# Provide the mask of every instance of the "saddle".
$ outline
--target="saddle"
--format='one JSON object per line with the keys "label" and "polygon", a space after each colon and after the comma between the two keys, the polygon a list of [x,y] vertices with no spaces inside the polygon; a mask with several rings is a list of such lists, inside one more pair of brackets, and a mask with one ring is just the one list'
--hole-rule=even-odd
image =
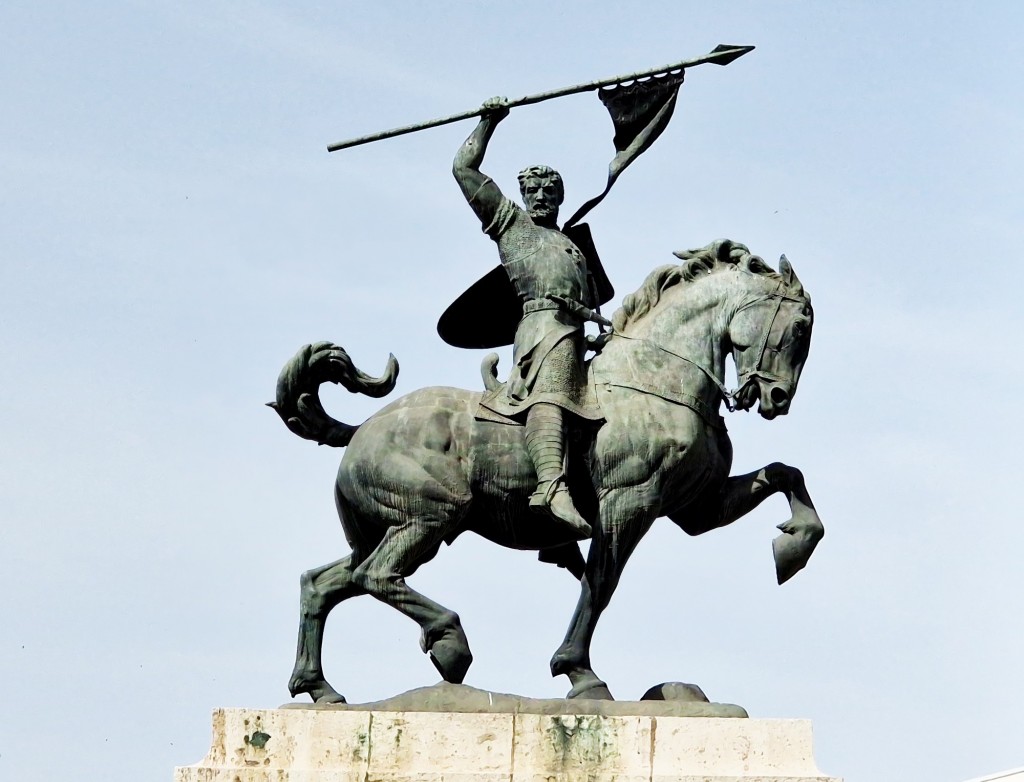
{"label": "saddle", "polygon": [[[484,358],[481,364],[481,374],[485,390],[474,414],[476,420],[515,426],[525,426],[525,409],[520,405],[511,402],[506,392],[506,384],[497,380],[497,365],[499,358],[497,354],[491,353]],[[583,364],[587,379],[585,392],[579,405],[567,399],[556,404],[576,418],[599,426],[604,420],[597,393],[590,361]],[[570,424],[570,431],[576,427]]]}
{"label": "saddle", "polygon": [[[598,401],[590,361],[583,365],[588,379],[581,406],[567,402],[558,406],[574,414],[567,421],[565,482],[576,508],[591,524],[596,523],[599,504],[590,471],[590,456],[595,434],[605,420]],[[498,355],[493,353],[485,357],[481,364],[481,373],[485,389],[474,413],[475,420],[520,427],[525,426],[525,409],[509,404],[505,383],[500,382],[497,378]],[[556,565],[567,570],[578,579],[584,576],[585,563],[577,542],[573,541],[538,550],[538,560]]]}

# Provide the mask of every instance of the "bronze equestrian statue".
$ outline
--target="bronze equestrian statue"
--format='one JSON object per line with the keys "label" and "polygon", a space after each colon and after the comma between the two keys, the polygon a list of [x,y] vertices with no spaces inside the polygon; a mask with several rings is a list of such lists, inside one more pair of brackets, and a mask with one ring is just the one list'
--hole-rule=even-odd
{"label": "bronze equestrian statue", "polygon": [[[443,387],[423,388],[395,400],[357,427],[328,416],[318,397],[321,383],[339,383],[351,392],[382,398],[393,390],[399,367],[393,356],[379,379],[357,370],[344,349],[327,341],[304,346],[280,372],[274,408],[291,431],[306,439],[346,449],[335,483],[336,504],[351,554],[302,575],[297,655],[289,686],[292,696],[305,692],[317,702],[345,701],[324,677],[321,656],[327,614],[346,599],[367,593],[411,618],[421,627],[421,647],[447,682],[461,683],[473,659],[458,614],[410,588],[405,578],[466,531],[508,548],[539,551],[539,559],[565,568],[580,580],[580,597],[563,642],[550,661],[551,673],[570,678],[569,698],[612,698],[590,663],[590,641],[632,551],[657,518],[666,517],[693,537],[730,524],[779,491],[788,498],[791,514],[772,544],[779,584],[804,567],[824,531],[798,469],[776,462],[746,475],[730,477],[733,451],[719,407],[747,410],[756,406],[767,420],[789,412],[809,349],[813,320],[810,299],[784,255],[776,272],[743,245],[724,239],[676,255],[681,263],[656,267],[608,321],[598,309],[614,295],[586,226],[577,221],[605,197],[620,173],[658,138],[670,119],[685,69],[704,63],[728,64],[754,47],[720,45],[707,55],[670,66],[509,100],[494,98],[472,111],[331,145],[332,151],[478,115],[480,122],[455,156],[453,174],[484,230],[497,245],[501,264],[453,303],[437,326],[446,343],[462,347],[513,345],[513,365],[507,383],[498,383],[495,354],[483,361],[484,392]],[[595,89],[614,121],[616,150],[604,192],[584,204],[560,229],[557,221],[564,190],[558,173],[544,165],[527,168],[518,176],[525,209],[508,200],[480,169],[488,141],[510,107]],[[724,385],[726,358],[732,356],[740,387],[730,392]],[[585,563],[576,541],[591,539]],[[587,338],[584,325],[597,323],[601,333]]]}
{"label": "bronze equestrian statue", "polygon": [[[343,349],[327,342],[304,346],[281,372],[274,407],[293,433],[320,443],[346,448],[335,484],[336,503],[351,554],[302,575],[297,657],[289,685],[292,696],[307,692],[317,703],[345,700],[325,679],[321,659],[324,625],[329,612],[345,599],[367,593],[413,619],[421,628],[421,646],[447,682],[461,682],[473,658],[457,614],[407,586],[406,578],[464,532],[474,532],[504,547],[557,553],[551,558],[580,577],[581,593],[565,638],[551,660],[552,675],[567,675],[572,685],[569,697],[612,698],[606,685],[591,668],[589,649],[597,621],[609,602],[632,550],[658,517],[666,517],[691,536],[733,523],[777,491],[787,496],[792,513],[773,545],[779,584],[803,567],[824,531],[798,469],[776,462],[746,475],[730,477],[732,447],[719,410],[722,402],[735,409],[757,408],[766,420],[788,413],[809,348],[813,321],[810,299],[784,256],[777,273],[741,244],[722,239],[700,249],[676,254],[683,263],[657,267],[613,316],[613,330],[600,352],[585,365],[588,408],[600,409],[601,426],[580,428],[580,443],[569,461],[569,480],[580,511],[589,516],[594,530],[584,570],[573,530],[554,524],[530,504],[538,479],[524,426],[490,413],[480,402],[508,393],[488,374],[488,393],[442,387],[422,388],[394,401],[357,427],[328,417],[318,398],[319,384],[338,382],[350,391],[381,398],[393,389],[399,367],[393,356],[380,379],[359,372]],[[726,356],[733,356],[740,388],[730,393],[724,386]]]}

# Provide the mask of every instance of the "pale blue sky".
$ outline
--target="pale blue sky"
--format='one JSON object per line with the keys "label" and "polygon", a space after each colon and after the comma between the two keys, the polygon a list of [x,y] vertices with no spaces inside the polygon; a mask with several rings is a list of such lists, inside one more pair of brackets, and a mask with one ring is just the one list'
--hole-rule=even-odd
{"label": "pale blue sky", "polygon": [[[691,540],[663,521],[641,545],[595,638],[594,662],[621,699],[663,680],[687,680],[759,717],[812,718],[821,770],[851,781],[954,782],[1023,763],[1024,545],[1016,468],[1024,435],[1017,395],[1023,383],[1019,267],[1024,135],[1024,5],[991,3],[499,3],[7,2],[0,9],[0,312],[3,367],[0,565],[0,779],[162,779],[206,753],[213,706],[273,707],[287,700],[300,572],[346,553],[330,491],[340,453],[297,440],[266,407],[280,367],[302,343],[328,338],[346,346],[363,370],[378,372],[391,351],[403,362],[398,394],[432,383],[478,387],[479,353],[444,346],[433,327],[444,306],[497,260],[451,177],[450,163],[471,122],[329,155],[330,141],[471,108],[495,93],[515,96],[694,56],[725,42],[759,47],[731,66],[690,71],[671,127],[588,219],[620,297],[678,250],[728,235],[773,262],[785,251],[813,298],[817,318],[810,360],[789,418],[730,417],[738,473],[778,459],[802,467],[828,532],[806,571],[776,587],[769,544],[786,504],[777,498],[733,527]],[[561,696],[568,687],[546,673],[576,600],[577,587],[564,572],[466,537],[412,579],[412,584],[460,613],[477,657],[466,683],[534,696]],[[601,189],[611,151],[610,124],[596,97],[585,95],[516,110],[496,134],[484,168],[509,193],[522,166],[544,161],[563,171],[569,208]],[[437,680],[411,622],[367,597],[340,606],[328,627],[326,673],[352,701],[372,700]],[[337,417],[359,422],[381,404],[331,390],[324,397]]]}

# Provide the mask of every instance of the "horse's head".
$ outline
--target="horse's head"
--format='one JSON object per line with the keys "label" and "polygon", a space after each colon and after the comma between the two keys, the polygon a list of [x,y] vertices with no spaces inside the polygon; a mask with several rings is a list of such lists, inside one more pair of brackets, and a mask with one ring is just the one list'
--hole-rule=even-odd
{"label": "horse's head", "polygon": [[782,255],[779,268],[781,280],[772,282],[773,287],[754,294],[738,308],[729,326],[729,335],[739,383],[735,397],[736,409],[749,409],[759,400],[759,413],[768,420],[788,412],[808,353],[813,321],[813,311],[808,297],[788,260]]}

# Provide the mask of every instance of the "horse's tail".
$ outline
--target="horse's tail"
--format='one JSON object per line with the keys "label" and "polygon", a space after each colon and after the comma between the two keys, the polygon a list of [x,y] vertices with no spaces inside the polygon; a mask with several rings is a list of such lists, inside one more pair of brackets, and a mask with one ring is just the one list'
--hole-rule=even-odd
{"label": "horse's tail", "polygon": [[398,361],[391,354],[384,373],[379,379],[366,374],[355,367],[344,349],[330,342],[318,342],[303,346],[281,371],[277,382],[276,401],[268,403],[279,415],[289,429],[298,436],[325,445],[340,447],[348,445],[358,427],[335,420],[324,409],[319,398],[319,385],[328,382],[339,383],[349,391],[377,398],[385,396],[394,389],[399,371]]}

